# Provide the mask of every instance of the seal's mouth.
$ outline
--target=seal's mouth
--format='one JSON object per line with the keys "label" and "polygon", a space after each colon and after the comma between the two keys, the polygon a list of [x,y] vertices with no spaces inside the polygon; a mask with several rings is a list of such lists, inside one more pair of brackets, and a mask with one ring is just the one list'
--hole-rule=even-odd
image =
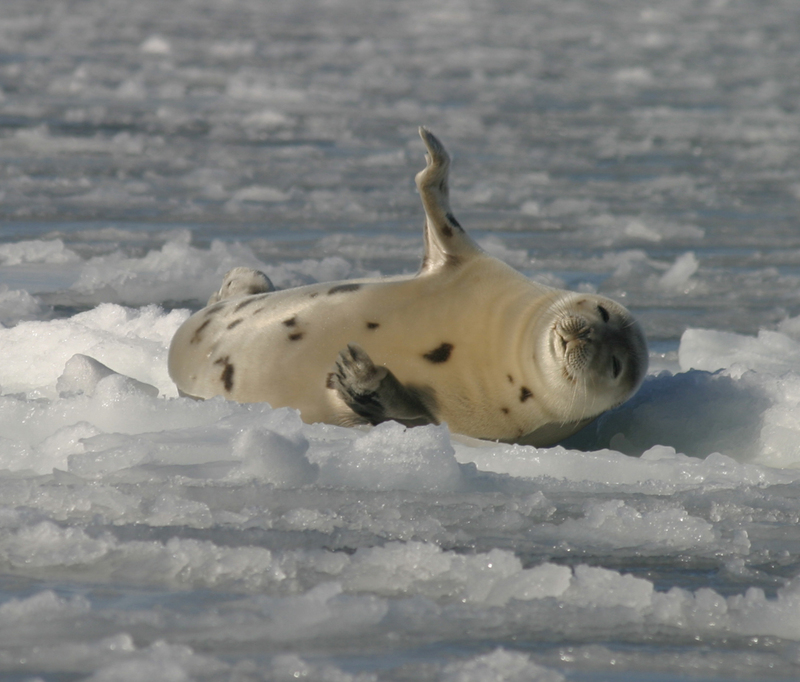
{"label": "seal's mouth", "polygon": [[552,336],[555,354],[561,359],[564,376],[571,381],[575,381],[577,377],[587,366],[590,359],[589,348],[592,338],[592,326],[584,317],[577,315],[570,315],[556,321],[552,329]]}

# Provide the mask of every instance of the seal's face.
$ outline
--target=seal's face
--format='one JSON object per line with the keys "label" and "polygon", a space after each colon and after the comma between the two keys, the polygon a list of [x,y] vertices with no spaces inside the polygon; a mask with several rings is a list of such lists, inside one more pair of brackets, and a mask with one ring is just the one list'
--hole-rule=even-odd
{"label": "seal's face", "polygon": [[599,295],[567,294],[556,302],[551,309],[552,320],[544,351],[548,358],[545,374],[552,385],[560,389],[553,393],[563,396],[566,410],[576,421],[596,416],[602,412],[623,402],[635,392],[643,379],[647,368],[647,349],[643,333],[626,308]]}

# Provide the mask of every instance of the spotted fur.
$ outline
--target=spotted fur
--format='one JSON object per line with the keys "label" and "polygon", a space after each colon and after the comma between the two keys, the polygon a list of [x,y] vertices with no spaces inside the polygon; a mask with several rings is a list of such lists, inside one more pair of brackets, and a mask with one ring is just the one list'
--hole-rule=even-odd
{"label": "spotted fur", "polygon": [[210,319],[207,319],[202,322],[200,326],[196,328],[189,342],[192,344],[198,344],[202,339],[203,332],[208,325],[209,325],[211,321]]}
{"label": "spotted fur", "polygon": [[434,364],[440,364],[448,361],[454,348],[453,344],[449,343],[443,343],[427,353],[423,354],[423,357],[430,362]]}
{"label": "spotted fur", "polygon": [[328,295],[332,295],[357,291],[361,288],[362,285],[357,283],[348,283],[335,286],[328,290]]}
{"label": "spotted fur", "polygon": [[214,364],[224,366],[220,376],[220,380],[224,387],[226,392],[230,393],[233,388],[234,365],[230,361],[229,356],[225,356],[214,361]]}
{"label": "spotted fur", "polygon": [[240,301],[234,308],[234,312],[239,312],[245,308],[252,305],[256,303],[260,300],[260,297],[253,296],[249,296]]}

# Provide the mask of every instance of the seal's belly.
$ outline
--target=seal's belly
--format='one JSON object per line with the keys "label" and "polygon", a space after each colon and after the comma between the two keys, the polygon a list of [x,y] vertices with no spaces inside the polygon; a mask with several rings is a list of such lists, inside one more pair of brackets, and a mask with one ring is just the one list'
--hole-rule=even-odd
{"label": "seal's belly", "polygon": [[458,314],[459,305],[449,296],[437,304],[435,292],[427,291],[422,305],[414,280],[318,285],[224,301],[197,312],[179,329],[170,348],[169,372],[182,392],[202,399],[220,395],[241,402],[268,402],[274,407],[289,406],[299,409],[306,421],[336,421],[346,409],[334,391],[326,389],[326,383],[339,351],[353,341],[365,348],[376,363],[389,365],[401,382],[432,387],[438,394],[458,392],[460,369],[469,356],[471,344],[457,341],[470,336]]}
{"label": "seal's belly", "polygon": [[[525,431],[531,420],[531,403],[526,404],[525,418],[512,412],[523,383],[512,357],[503,357],[508,338],[514,334],[503,319],[503,304],[490,304],[479,300],[488,290],[476,276],[454,286],[454,282],[423,281],[419,278],[392,281],[380,280],[316,285],[223,301],[197,312],[178,330],[170,348],[169,371],[182,393],[203,399],[219,395],[241,402],[268,402],[274,407],[296,407],[306,422],[344,423],[353,415],[335,391],[326,387],[338,353],[350,343],[361,345],[377,365],[386,365],[403,384],[416,388],[434,397],[437,420],[447,422],[453,430],[471,434],[479,423],[482,437],[508,438]],[[530,303],[530,288],[526,282],[526,300]]]}

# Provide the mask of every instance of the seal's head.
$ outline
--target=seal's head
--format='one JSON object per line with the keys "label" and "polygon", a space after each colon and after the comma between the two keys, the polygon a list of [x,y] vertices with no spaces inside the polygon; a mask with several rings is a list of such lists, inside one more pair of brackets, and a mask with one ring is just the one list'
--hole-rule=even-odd
{"label": "seal's head", "polygon": [[625,401],[635,393],[646,374],[648,363],[648,353],[645,337],[639,325],[622,305],[601,296],[565,292],[550,307],[548,334],[543,334],[537,353],[545,379],[555,390],[550,393],[560,401],[559,409],[565,421],[579,421],[593,418]]}

